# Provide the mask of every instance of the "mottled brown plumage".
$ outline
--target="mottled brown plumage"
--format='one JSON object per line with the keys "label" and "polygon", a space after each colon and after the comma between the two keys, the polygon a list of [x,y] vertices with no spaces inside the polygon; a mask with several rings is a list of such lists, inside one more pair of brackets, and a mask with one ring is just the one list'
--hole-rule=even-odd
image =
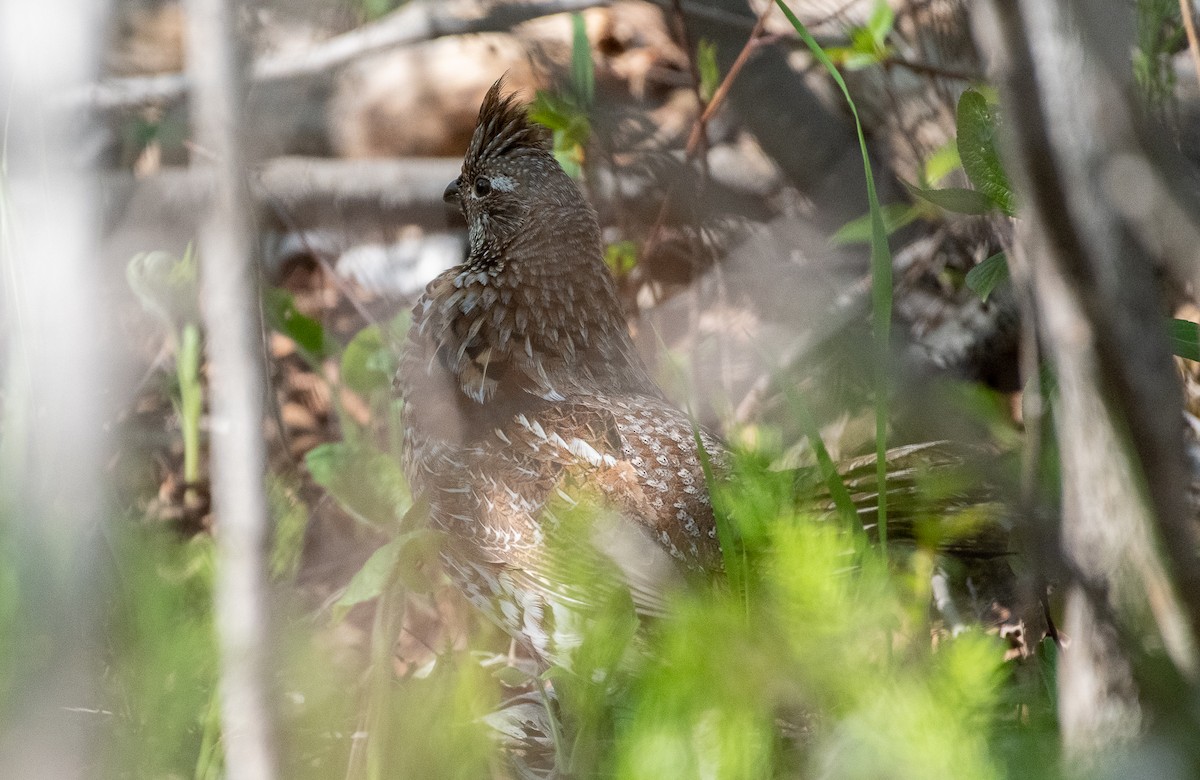
{"label": "mottled brown plumage", "polygon": [[[562,627],[575,624],[566,613],[599,599],[584,586],[561,579],[563,551],[548,542],[561,524],[556,509],[590,498],[603,509],[585,546],[572,548],[572,556],[609,556],[625,579],[641,612],[654,612],[670,574],[718,569],[720,556],[701,460],[689,419],[666,401],[634,349],[612,279],[603,261],[596,215],[550,153],[548,131],[533,123],[498,81],[487,94],[460,176],[447,188],[446,199],[460,206],[469,224],[468,259],[433,280],[416,306],[408,348],[398,374],[398,387],[405,402],[405,470],[415,491],[428,501],[432,521],[449,536],[443,558],[470,601],[538,654],[548,657],[577,639]],[[704,449],[717,456],[720,443],[703,433]]]}

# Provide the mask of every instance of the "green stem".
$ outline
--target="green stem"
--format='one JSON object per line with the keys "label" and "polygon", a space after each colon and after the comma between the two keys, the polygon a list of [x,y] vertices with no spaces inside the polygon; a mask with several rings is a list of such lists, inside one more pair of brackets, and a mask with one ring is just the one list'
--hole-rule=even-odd
{"label": "green stem", "polygon": [[378,600],[372,632],[371,666],[366,734],[367,745],[366,774],[368,780],[383,780],[387,775],[386,737],[389,731],[390,699],[392,683],[392,664],[394,631],[395,623],[393,614],[396,604],[403,599],[402,585],[396,579],[383,591]]}
{"label": "green stem", "polygon": [[220,698],[218,686],[214,680],[207,709],[202,724],[201,742],[194,776],[196,780],[217,780],[221,775],[221,768],[222,760],[219,737],[220,731]]}
{"label": "green stem", "polygon": [[183,477],[185,483],[192,487],[200,480],[200,421],[202,410],[202,390],[200,381],[201,343],[199,326],[194,323],[186,323],[180,334],[176,366],[180,395],[180,414],[184,451]]}

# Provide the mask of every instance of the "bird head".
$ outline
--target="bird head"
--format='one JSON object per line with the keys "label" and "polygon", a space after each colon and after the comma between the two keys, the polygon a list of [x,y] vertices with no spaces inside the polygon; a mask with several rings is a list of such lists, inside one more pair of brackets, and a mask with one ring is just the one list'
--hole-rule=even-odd
{"label": "bird head", "polygon": [[540,225],[553,224],[552,213],[564,209],[582,209],[584,213],[593,214],[578,188],[552,156],[550,131],[529,119],[524,105],[518,102],[513,94],[504,95],[502,78],[494,83],[485,96],[460,175],[445,189],[445,201],[459,206],[468,224],[471,263],[486,267],[499,263],[513,243]]}

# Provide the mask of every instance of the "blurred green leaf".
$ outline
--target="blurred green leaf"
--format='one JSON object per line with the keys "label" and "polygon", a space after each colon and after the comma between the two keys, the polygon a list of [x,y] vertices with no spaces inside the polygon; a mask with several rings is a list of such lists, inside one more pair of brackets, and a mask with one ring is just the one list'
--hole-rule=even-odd
{"label": "blurred green leaf", "polygon": [[957,142],[952,139],[932,154],[925,163],[923,170],[924,183],[926,187],[935,185],[953,171],[963,166],[958,151]]}
{"label": "blurred green leaf", "polygon": [[989,257],[967,272],[966,281],[967,286],[979,296],[982,300],[986,301],[994,289],[1009,278],[1009,271],[1006,253],[1000,252]]}
{"label": "blurred green leaf", "polygon": [[397,367],[397,358],[391,346],[386,345],[379,325],[370,325],[359,331],[345,348],[342,355],[340,377],[345,386],[369,400],[381,393],[389,393]]}
{"label": "blurred green leaf", "polygon": [[320,444],[306,455],[306,464],[314,480],[331,494],[344,509],[363,522],[379,526],[393,525],[403,514],[410,502],[405,480],[399,464],[396,459],[363,442],[344,442]]}
{"label": "blurred green leaf", "polygon": [[591,107],[594,101],[594,68],[591,56],[590,42],[587,35],[586,22],[582,13],[576,11],[572,16],[572,89],[581,107],[585,111]]}
{"label": "blurred green leaf", "polygon": [[373,553],[353,577],[342,595],[333,606],[332,615],[335,622],[341,620],[351,607],[378,597],[395,581],[406,550],[416,541],[423,540],[434,532],[422,529],[415,531],[404,533],[382,546]]}
{"label": "blurred green leaf", "polygon": [[1191,321],[1180,319],[1172,319],[1170,323],[1170,336],[1173,354],[1192,361],[1200,361],[1200,325]]}
{"label": "blurred green leaf", "polygon": [[716,57],[717,48],[715,43],[705,38],[701,38],[697,47],[697,68],[700,78],[699,90],[702,98],[706,103],[711,100],[720,84],[721,79]]}
{"label": "blurred green leaf", "polygon": [[957,111],[957,148],[965,171],[973,186],[988,197],[1007,215],[1014,216],[1016,208],[1015,200],[1010,183],[1002,165],[996,143],[996,135],[1000,117],[992,109],[983,95],[975,90],[966,90],[960,98]]}
{"label": "blurred green leaf", "polygon": [[309,517],[308,507],[297,495],[295,487],[286,483],[284,479],[273,474],[268,476],[267,491],[272,517],[273,537],[270,556],[270,570],[273,578],[280,579],[293,577],[299,569]]}
{"label": "blurred green leaf", "polygon": [[1160,111],[1169,110],[1176,99],[1174,95],[1177,77],[1171,56],[1187,45],[1185,31],[1181,22],[1181,4],[1176,0],[1136,0],[1136,39],[1131,58],[1133,75],[1143,97],[1150,107]]}
{"label": "blurred green leaf", "polygon": [[126,278],[129,285],[145,309],[156,316],[167,326],[177,330],[186,323],[199,321],[198,286],[198,265],[194,248],[190,243],[181,258],[164,251],[156,251],[136,254],[126,266]]}
{"label": "blurred green leaf", "polygon": [[570,100],[539,89],[529,109],[529,118],[552,130],[554,155],[566,172],[574,178],[578,178],[582,172],[583,150],[590,136],[591,128],[586,111]]}
{"label": "blurred green leaf", "polygon": [[[870,243],[873,226],[872,215],[868,213],[845,224],[834,233],[830,240],[834,245],[844,245],[858,243]],[[883,218],[886,234],[891,234],[921,217],[923,209],[907,203],[893,203],[882,206],[880,210]]]}
{"label": "blurred green leaf", "polygon": [[394,10],[407,0],[360,0],[364,15],[367,21],[375,20]]}
{"label": "blurred green leaf", "polygon": [[825,50],[832,61],[850,70],[856,70],[877,65],[891,54],[886,39],[891,34],[894,23],[894,13],[886,0],[877,0],[865,25],[852,27],[848,32],[851,45],[844,47],[831,47]]}
{"label": "blurred green leaf", "polygon": [[905,183],[906,187],[912,195],[935,205],[947,211],[970,215],[982,215],[993,211],[997,208],[995,203],[984,193],[974,190],[962,188],[925,189]]}
{"label": "blurred green leaf", "polygon": [[308,362],[314,366],[319,365],[325,358],[337,353],[337,343],[328,337],[322,325],[315,320],[301,313],[296,309],[293,296],[282,289],[268,289],[265,294],[265,312],[267,321],[271,328],[291,339]]}
{"label": "blurred green leaf", "polygon": [[107,621],[99,620],[105,632],[102,655],[102,704],[94,705],[110,710],[102,722],[105,739],[99,744],[106,771],[95,771],[95,777],[194,777],[203,766],[220,766],[219,751],[205,752],[202,736],[217,686],[218,661],[212,611],[214,563],[213,539],[206,535],[184,540],[165,529],[149,530],[120,518],[104,535],[107,553],[113,556],[112,592],[106,593]]}
{"label": "blurred green leaf", "polygon": [[619,241],[605,246],[605,262],[616,277],[621,278],[627,275],[637,266],[637,245],[630,241]]}
{"label": "blurred green leaf", "polygon": [[882,47],[886,40],[887,36],[891,34],[894,24],[894,13],[888,0],[877,0],[866,26],[876,42]]}

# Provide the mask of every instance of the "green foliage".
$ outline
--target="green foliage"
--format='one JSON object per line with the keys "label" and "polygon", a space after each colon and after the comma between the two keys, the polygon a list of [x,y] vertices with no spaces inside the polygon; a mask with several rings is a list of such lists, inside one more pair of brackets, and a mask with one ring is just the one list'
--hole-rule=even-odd
{"label": "green foliage", "polygon": [[[843,225],[830,239],[835,245],[844,245],[870,242],[874,225],[873,215],[868,213]],[[920,218],[925,210],[906,203],[893,203],[882,206],[880,211],[884,222],[885,232],[889,235]]]}
{"label": "green foliage", "polygon": [[1133,50],[1131,60],[1135,81],[1149,105],[1157,109],[1165,109],[1172,103],[1175,85],[1175,74],[1170,57],[1183,44],[1185,34],[1181,24],[1179,2],[1175,0],[1136,0],[1136,44]]}
{"label": "green foliage", "polygon": [[385,528],[393,528],[410,504],[406,482],[397,459],[381,451],[365,441],[344,441],[319,445],[310,451],[306,457],[306,464],[314,481],[328,491],[347,512],[364,523]]}
{"label": "green foliage", "polygon": [[702,37],[697,46],[696,64],[700,79],[699,89],[701,97],[705,102],[711,101],[721,81],[719,68],[716,57],[717,48],[715,43]]}
{"label": "green foliage", "polygon": [[210,538],[200,537],[183,544],[165,534],[134,529],[119,531],[111,539],[117,576],[112,583],[108,616],[108,668],[102,693],[109,711],[105,756],[108,777],[170,777],[215,776],[221,761],[214,739],[206,744],[205,735],[214,724],[217,659],[212,624],[213,546]]}
{"label": "green foliage", "polygon": [[857,70],[877,65],[892,55],[892,50],[886,41],[894,27],[894,13],[887,0],[877,0],[865,25],[851,27],[849,31],[850,45],[846,47],[832,47],[826,51],[833,62],[851,70]]}
{"label": "green foliage", "polygon": [[571,91],[577,103],[586,111],[592,107],[594,100],[594,68],[591,56],[590,42],[587,35],[586,22],[581,12],[572,13],[572,48]]}
{"label": "green foliage", "polygon": [[957,111],[957,146],[964,170],[973,186],[985,195],[1005,214],[1011,216],[1015,214],[1016,204],[1010,183],[1001,163],[996,140],[1000,120],[999,116],[980,91],[968,90],[961,96]]}
{"label": "green foliage", "polygon": [[270,327],[289,338],[296,344],[297,350],[312,367],[319,367],[323,360],[337,352],[337,345],[326,333],[322,324],[298,311],[293,296],[281,289],[266,290],[264,303],[266,320]]}
{"label": "green foliage", "polygon": [[[314,449],[307,459],[313,478],[351,513],[392,536],[352,579],[331,612],[339,619],[354,605],[376,602],[369,663],[358,683],[339,673],[312,637],[307,616],[288,624],[278,683],[286,691],[287,777],[479,777],[496,765],[493,729],[511,728],[536,715],[556,734],[561,764],[581,777],[786,777],[811,775],[996,778],[1032,744],[1053,744],[1054,724],[1039,718],[1032,726],[1010,715],[1015,710],[1044,712],[1045,687],[1053,684],[1053,667],[1043,665],[1031,688],[1003,670],[998,640],[972,632],[930,644],[939,627],[928,607],[929,546],[886,559],[848,516],[815,514],[794,473],[778,470],[775,449],[736,453],[728,464],[733,479],[713,486],[730,580],[663,592],[663,617],[638,624],[614,565],[587,553],[599,517],[579,508],[551,507],[561,522],[548,537],[553,576],[570,592],[592,593],[590,608],[555,615],[557,631],[578,635],[568,666],[555,666],[533,682],[484,643],[461,655],[439,649],[421,669],[398,676],[393,671],[393,641],[400,634],[406,593],[437,591],[424,572],[439,536],[396,517],[410,503],[395,458],[356,436]],[[110,700],[121,700],[110,750],[114,775],[221,777],[211,626],[211,543],[204,537],[187,546],[143,534],[130,541],[128,565],[122,552],[122,603],[115,607],[114,652],[121,659],[110,680]],[[357,357],[341,356],[357,391],[371,395],[387,375],[385,327],[352,338]],[[547,686],[558,703],[551,717],[537,703],[509,711],[499,707],[507,686]],[[272,483],[273,514],[292,529],[305,510],[285,483]],[[277,533],[277,546],[295,550],[286,531]],[[277,549],[277,560],[290,561],[288,550]]]}
{"label": "green foliage", "polygon": [[947,211],[970,215],[981,215],[989,213],[995,209],[995,205],[991,199],[981,191],[961,188],[923,189],[906,183],[907,190],[913,195]]}
{"label": "green foliage", "polygon": [[[558,702],[547,717],[563,767],[577,777],[956,777],[1038,776],[1054,760],[1015,775],[1016,758],[1055,739],[1053,720],[1026,716],[1053,711],[1054,655],[1047,647],[1031,687],[1003,667],[1000,642],[975,631],[949,638],[929,606],[929,574],[939,562],[935,546],[977,518],[931,516],[908,548],[874,547],[863,533],[845,483],[799,393],[787,398],[817,463],[815,480],[779,468],[780,454],[770,447],[732,455],[732,480],[716,484],[707,454],[702,458],[717,514],[726,576],[662,590],[661,615],[639,622],[613,563],[588,552],[599,516],[558,506],[547,559],[568,593],[588,592],[594,601],[574,614],[555,614],[555,629],[578,639],[567,661],[532,679],[507,656],[507,638],[491,649],[484,637],[464,653],[436,646],[421,669],[396,673],[394,645],[407,629],[405,606],[410,594],[437,594],[441,582],[426,575],[440,538],[418,523],[399,463],[391,383],[408,319],[363,328],[343,349],[284,292],[272,291],[264,302],[267,319],[315,367],[337,357],[339,385],[368,401],[372,427],[341,420],[346,440],[317,446],[305,459],[313,481],[384,543],[351,579],[331,610],[340,619],[355,605],[376,604],[366,666],[341,675],[313,631],[310,613],[288,622],[277,683],[285,693],[285,777],[470,778],[499,775],[492,728],[511,726],[531,710],[496,710],[512,687],[529,687]],[[112,614],[114,669],[106,682],[114,716],[111,764],[114,776],[219,777],[223,772],[214,695],[216,662],[211,623],[211,545],[141,538],[119,543],[122,587]],[[796,30],[841,88],[855,116],[869,195],[869,214],[839,231],[838,240],[871,242],[876,355],[876,483],[882,532],[886,536],[887,347],[892,295],[888,233],[930,211],[930,205],[879,205],[856,106],[832,62],[781,1]],[[564,95],[538,94],[533,117],[554,130],[555,152],[581,170],[595,81],[581,17],[575,17],[571,88]],[[945,208],[999,204],[1008,182],[980,138],[995,129],[973,110],[966,117],[970,151],[962,161],[976,190],[915,189],[926,202]],[[295,485],[272,479],[270,496],[277,531],[272,573],[287,578],[296,571],[308,509]],[[893,18],[881,1],[854,41],[855,56],[885,58]],[[968,275],[968,284],[986,299],[1004,265],[994,256]],[[618,276],[637,266],[636,246],[620,241],[606,248],[606,260]],[[958,163],[957,147],[948,147],[927,164],[922,184],[935,184]],[[716,87],[714,50],[700,42],[702,89]],[[808,488],[818,481],[832,497],[837,512],[818,513]],[[181,338],[181,354],[199,354],[199,331]],[[920,484],[921,495],[953,494],[958,485]],[[1187,348],[1200,357],[1200,337],[1192,324]],[[0,619],[9,613],[0,566]]]}
{"label": "green foliage", "polygon": [[368,768],[368,778],[421,778],[431,780],[473,780],[493,776],[488,767],[493,760],[494,744],[491,735],[481,723],[494,703],[493,686],[484,669],[466,655],[435,665],[427,675],[400,680],[383,680],[379,704],[384,714],[370,733],[371,743],[378,751]]}
{"label": "green foliage", "polygon": [[298,571],[303,551],[304,539],[309,517],[309,508],[297,495],[297,486],[279,476],[268,474],[267,490],[272,519],[273,541],[269,564],[272,577],[278,580],[289,581]]}
{"label": "green foliage", "polygon": [[567,99],[539,90],[529,109],[530,119],[549,128],[553,134],[553,149],[555,157],[566,172],[574,178],[579,178],[582,173],[582,165],[586,143],[590,137],[591,129],[586,110]]}
{"label": "green foliage", "polygon": [[179,112],[152,110],[147,110],[130,117],[124,122],[120,132],[122,148],[120,158],[123,166],[133,166],[148,148],[155,147],[160,149],[177,150],[182,148],[189,136],[189,130],[185,118]]}
{"label": "green foliage", "polygon": [[[339,375],[343,387],[356,393],[368,403],[374,417],[396,439],[400,430],[399,412],[401,403],[395,398],[392,386],[411,321],[411,314],[405,311],[393,318],[389,323],[364,327],[354,336],[342,352]],[[394,453],[400,452],[398,446],[393,448]]]}
{"label": "green foliage", "polygon": [[937,181],[961,164],[974,189],[956,188],[936,189],[905,184],[913,196],[946,211],[970,215],[983,215],[998,209],[1009,217],[1015,214],[1015,198],[1000,160],[996,139],[1000,119],[998,114],[980,91],[968,90],[962,94],[957,108],[956,141],[936,153],[927,163],[923,175],[929,181]]}
{"label": "green foliage", "polygon": [[1169,324],[1172,350],[1175,355],[1189,360],[1200,361],[1200,325],[1191,321],[1179,319],[1172,319]]}
{"label": "green foliage", "polygon": [[179,396],[177,402],[184,445],[184,458],[183,475],[185,482],[193,484],[200,480],[200,451],[201,447],[200,424],[203,407],[203,394],[200,372],[202,358],[200,328],[197,323],[189,323],[183,326],[176,356],[176,365]]}
{"label": "green foliage", "polygon": [[[977,215],[995,211],[995,204],[983,193],[962,188],[937,189],[933,186],[962,165],[956,140],[952,140],[931,155],[921,170],[921,186],[904,183],[908,190],[917,200],[913,203],[892,203],[881,207],[887,236],[921,218],[936,217],[939,209],[952,212]],[[869,213],[843,225],[831,238],[832,243],[841,245],[870,242],[873,216]]]}
{"label": "green foliage", "polygon": [[538,91],[529,109],[529,118],[552,130],[554,155],[566,172],[574,178],[581,177],[585,149],[591,133],[589,115],[594,99],[594,70],[585,22],[581,14],[572,14],[573,33],[571,83],[563,94],[555,94],[542,90]]}
{"label": "green foliage", "polygon": [[689,777],[754,778],[790,776],[995,778],[1002,776],[1001,745],[1021,746],[1041,733],[1006,725],[1005,696],[1019,691],[1002,668],[1003,651],[996,639],[972,631],[931,648],[925,619],[910,609],[916,594],[908,584],[921,556],[892,568],[858,531],[801,510],[788,475],[761,469],[764,455],[742,454],[724,500],[731,510],[750,561],[750,612],[735,592],[694,593],[681,599],[656,631],[649,662],[638,672],[616,727],[617,777]]}
{"label": "green foliage", "polygon": [[621,280],[633,271],[637,264],[638,258],[637,246],[633,241],[623,240],[605,246],[605,261],[614,276]]}
{"label": "green foliage", "polygon": [[923,187],[928,188],[934,186],[953,171],[962,167],[961,159],[958,152],[957,141],[952,139],[936,151],[926,160],[922,171]]}
{"label": "green foliage", "polygon": [[195,485],[200,479],[201,436],[200,427],[203,405],[203,391],[200,372],[203,357],[199,316],[197,257],[193,246],[189,244],[182,257],[177,258],[166,252],[139,253],[126,266],[126,280],[144,308],[159,319],[170,332],[175,350],[176,387],[172,399],[179,417],[184,447],[183,477],[185,482]]}
{"label": "green foliage", "polygon": [[164,251],[145,252],[135,255],[126,266],[126,280],[144,309],[154,315],[165,325],[175,331],[185,324],[199,321],[198,287],[199,283],[197,258],[193,247],[189,245],[181,258]]}
{"label": "green foliage", "polygon": [[433,590],[432,582],[424,574],[420,564],[431,559],[437,548],[438,538],[434,532],[428,529],[418,529],[402,533],[374,552],[350,581],[342,595],[333,606],[333,617],[335,621],[341,619],[350,607],[378,598],[399,581],[411,592],[429,593]]}
{"label": "green foliage", "polygon": [[368,21],[377,19],[389,13],[405,3],[408,0],[359,0],[360,2],[364,18]]}
{"label": "green foliage", "polygon": [[397,365],[395,353],[385,345],[379,326],[372,325],[360,330],[347,345],[342,354],[340,375],[343,385],[366,398],[370,398],[378,394],[389,390]]}
{"label": "green foliage", "polygon": [[966,277],[966,285],[979,296],[982,300],[986,301],[994,289],[1009,278],[1009,271],[1006,253],[1000,252],[989,257],[970,270]]}

